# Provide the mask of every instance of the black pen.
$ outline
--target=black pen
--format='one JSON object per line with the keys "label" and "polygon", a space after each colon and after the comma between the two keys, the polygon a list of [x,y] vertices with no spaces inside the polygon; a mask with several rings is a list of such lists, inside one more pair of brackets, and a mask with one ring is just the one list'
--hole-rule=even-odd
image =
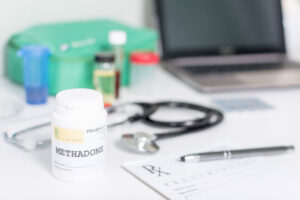
{"label": "black pen", "polygon": [[200,162],[205,161],[222,160],[226,160],[239,158],[243,158],[257,156],[265,156],[276,155],[286,153],[289,151],[292,151],[296,148],[293,146],[273,146],[275,147],[270,147],[256,148],[246,149],[228,150],[222,151],[208,152],[198,153],[188,154],[180,157],[180,161],[185,162]]}

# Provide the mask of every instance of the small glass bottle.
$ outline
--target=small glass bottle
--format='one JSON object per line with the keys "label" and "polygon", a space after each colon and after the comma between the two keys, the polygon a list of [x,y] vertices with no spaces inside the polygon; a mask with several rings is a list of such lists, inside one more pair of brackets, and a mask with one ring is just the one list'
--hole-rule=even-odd
{"label": "small glass bottle", "polygon": [[125,73],[123,68],[124,62],[124,53],[123,46],[125,45],[127,38],[126,32],[121,30],[113,30],[109,32],[109,42],[113,49],[115,56],[115,62],[116,78],[116,82],[115,87],[116,85],[115,94],[116,98],[119,98],[119,93],[120,87],[122,84],[122,74]]}
{"label": "small glass bottle", "polygon": [[113,104],[115,100],[115,74],[114,63],[115,57],[113,53],[111,52],[102,52],[95,55],[95,62],[93,74],[93,80],[94,88],[98,91],[102,93],[105,106],[109,106]]}
{"label": "small glass bottle", "polygon": [[157,77],[156,76],[157,64],[158,66],[159,60],[159,56],[157,53],[149,51],[135,51],[137,52],[132,52],[130,57],[131,65],[131,82],[130,86],[131,90],[135,92],[136,93],[145,94],[149,94],[153,95],[154,92],[155,94],[156,85],[155,81]]}

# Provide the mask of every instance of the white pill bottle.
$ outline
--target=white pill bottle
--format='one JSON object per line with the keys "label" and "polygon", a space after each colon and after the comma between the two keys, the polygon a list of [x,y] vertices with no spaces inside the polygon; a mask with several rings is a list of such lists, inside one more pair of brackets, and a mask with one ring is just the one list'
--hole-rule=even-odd
{"label": "white pill bottle", "polygon": [[52,117],[52,171],[55,177],[62,180],[69,181],[83,181],[98,177],[104,174],[104,162],[106,150],[105,140],[106,132],[107,113],[104,107],[102,94],[96,91],[89,89],[71,89],[69,90],[64,90],[56,95],[56,105]]}

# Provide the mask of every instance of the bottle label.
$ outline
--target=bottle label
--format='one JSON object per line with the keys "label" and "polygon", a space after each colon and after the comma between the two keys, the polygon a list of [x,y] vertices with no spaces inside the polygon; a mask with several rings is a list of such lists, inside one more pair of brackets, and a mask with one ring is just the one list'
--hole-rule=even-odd
{"label": "bottle label", "polygon": [[66,142],[77,143],[83,143],[84,131],[82,130],[74,130],[66,129],[58,127],[54,127],[54,138],[60,141]]}
{"label": "bottle label", "polygon": [[63,173],[67,173],[71,175],[86,176],[92,173],[96,173],[103,168],[104,156],[105,150],[105,141],[106,127],[97,127],[89,129],[82,130],[78,130],[68,129],[56,126],[54,126],[52,141],[52,164],[53,170],[58,170]]}

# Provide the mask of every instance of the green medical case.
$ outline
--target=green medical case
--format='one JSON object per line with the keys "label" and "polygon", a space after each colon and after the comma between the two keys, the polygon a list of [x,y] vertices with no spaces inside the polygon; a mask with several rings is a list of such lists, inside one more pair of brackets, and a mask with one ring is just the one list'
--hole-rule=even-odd
{"label": "green medical case", "polygon": [[139,50],[156,50],[157,44],[157,34],[154,30],[143,28],[135,28],[110,20],[95,20],[91,21],[87,21],[51,24],[40,25],[32,27],[20,33],[11,36],[6,47],[6,75],[13,81],[22,84],[23,78],[23,69],[22,58],[18,57],[17,53],[23,46],[31,44],[40,44],[45,45],[50,48],[51,54],[49,61],[49,94],[54,95],[60,91],[65,89],[76,88],[92,88],[92,73],[94,60],[94,56],[97,52],[105,50],[110,50],[110,46],[108,42],[108,32],[111,30],[124,30],[127,34],[127,42],[124,48],[124,72],[122,75],[122,85],[128,86],[130,82],[129,66],[130,68],[129,56],[132,51]]}

